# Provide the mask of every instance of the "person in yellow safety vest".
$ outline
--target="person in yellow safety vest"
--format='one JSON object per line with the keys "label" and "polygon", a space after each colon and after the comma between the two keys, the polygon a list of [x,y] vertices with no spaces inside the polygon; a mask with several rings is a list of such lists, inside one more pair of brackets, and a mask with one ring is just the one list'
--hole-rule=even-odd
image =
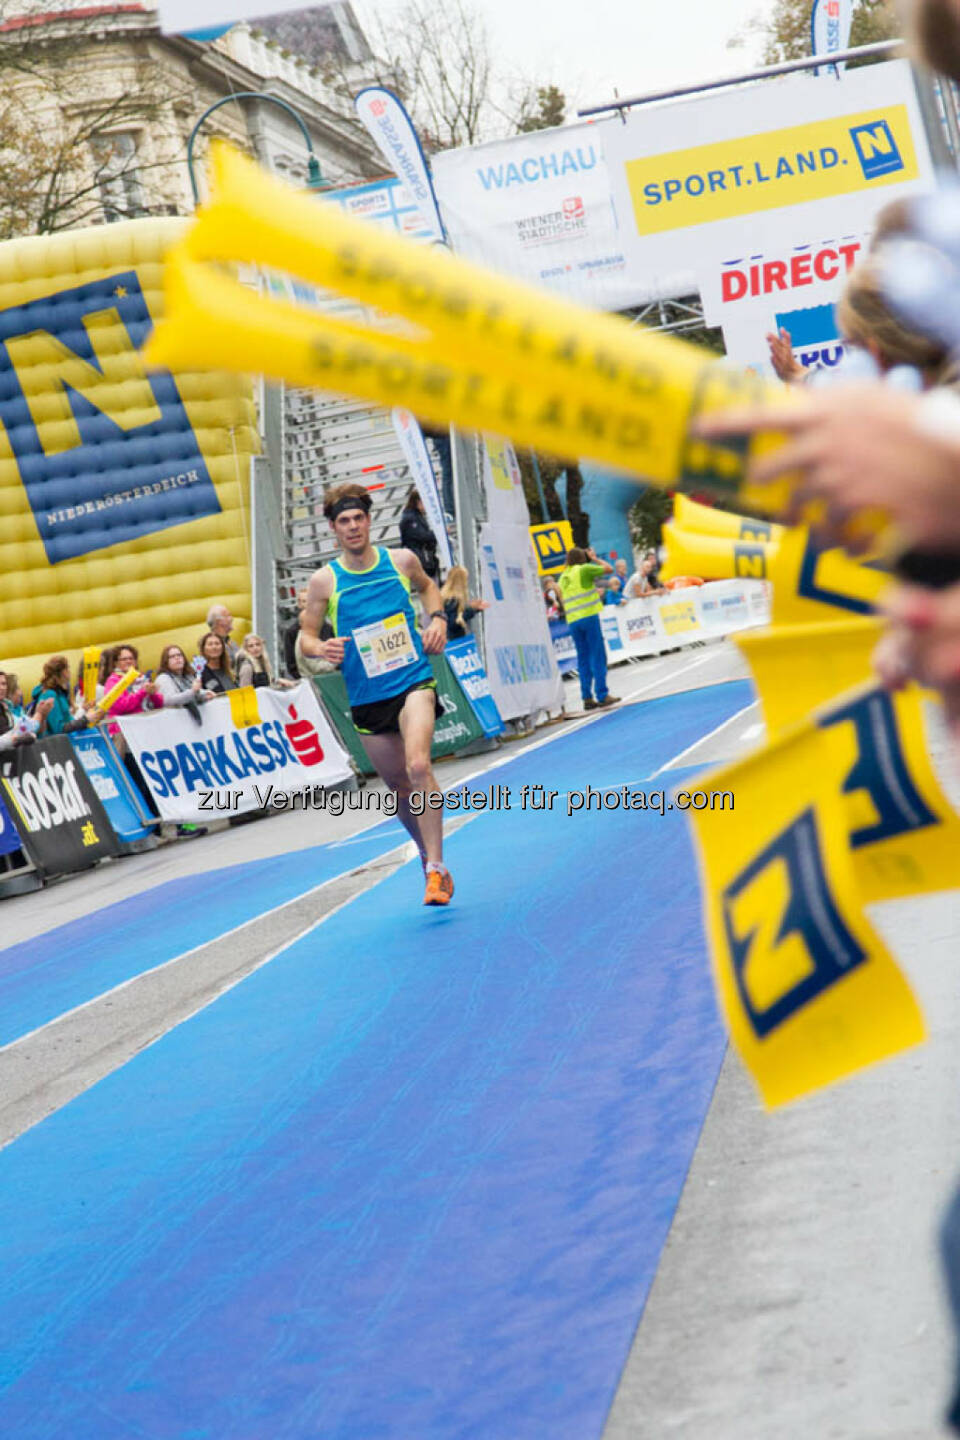
{"label": "person in yellow safety vest", "polygon": [[619,702],[619,698],[608,694],[606,653],[600,618],[602,599],[594,583],[599,577],[613,573],[613,566],[598,560],[593,550],[574,547],[568,551],[566,567],[559,577],[559,588],[563,599],[566,618],[577,651],[577,666],[584,709],[606,708]]}

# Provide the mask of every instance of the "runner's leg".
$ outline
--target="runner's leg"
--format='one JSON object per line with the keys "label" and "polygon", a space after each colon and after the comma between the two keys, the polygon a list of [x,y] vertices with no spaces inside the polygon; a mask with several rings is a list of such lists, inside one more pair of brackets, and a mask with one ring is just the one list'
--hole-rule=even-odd
{"label": "runner's leg", "polygon": [[408,778],[404,742],[400,734],[395,732],[379,735],[360,735],[361,742],[371,763],[385,783],[397,792],[397,816],[416,844],[422,856],[427,856],[418,818],[411,812],[408,799],[412,786]]}
{"label": "runner's leg", "polygon": [[406,758],[406,773],[409,791],[421,792],[423,812],[418,818],[428,862],[442,863],[442,839],[443,817],[442,807],[430,809],[429,796],[440,793],[431,765],[431,750],[436,714],[436,693],[426,688],[409,692],[399,718]]}

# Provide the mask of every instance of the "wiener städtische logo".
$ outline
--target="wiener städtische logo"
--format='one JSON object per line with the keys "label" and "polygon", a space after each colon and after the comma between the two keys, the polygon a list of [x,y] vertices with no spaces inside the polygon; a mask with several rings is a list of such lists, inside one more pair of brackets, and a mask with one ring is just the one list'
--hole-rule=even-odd
{"label": "wiener st\u00e4dtische logo", "polygon": [[637,225],[641,235],[701,225],[769,209],[782,208],[917,179],[918,167],[907,108],[903,105],[751,135],[626,162],[625,167]]}

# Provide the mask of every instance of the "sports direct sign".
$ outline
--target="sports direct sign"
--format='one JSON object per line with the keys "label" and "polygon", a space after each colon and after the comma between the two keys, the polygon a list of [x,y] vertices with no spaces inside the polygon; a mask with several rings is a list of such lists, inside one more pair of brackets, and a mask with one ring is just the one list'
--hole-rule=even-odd
{"label": "sports direct sign", "polygon": [[149,714],[118,718],[122,733],[145,776],[163,821],[202,822],[204,817],[263,809],[297,808],[297,797],[306,809],[314,791],[349,779],[352,773],[348,758],[320,707],[311,686],[307,682],[285,692],[249,687],[212,700],[200,706],[201,725],[183,710],[171,708]]}
{"label": "sports direct sign", "polygon": [[739,364],[769,369],[766,334],[785,328],[790,334],[796,356],[805,367],[817,366],[831,368],[840,362],[843,352],[834,309],[848,275],[867,251],[870,238],[865,234],[812,243],[808,241],[793,247],[705,265],[699,282],[707,324],[722,327],[728,356]]}

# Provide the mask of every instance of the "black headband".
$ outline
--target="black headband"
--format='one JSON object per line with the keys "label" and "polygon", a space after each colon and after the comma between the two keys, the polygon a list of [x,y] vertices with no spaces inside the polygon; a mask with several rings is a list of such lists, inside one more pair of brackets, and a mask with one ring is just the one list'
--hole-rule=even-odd
{"label": "black headband", "polygon": [[361,496],[352,495],[340,497],[329,509],[328,518],[332,523],[343,511],[350,509],[362,509],[368,516],[373,505],[369,495],[365,493]]}

